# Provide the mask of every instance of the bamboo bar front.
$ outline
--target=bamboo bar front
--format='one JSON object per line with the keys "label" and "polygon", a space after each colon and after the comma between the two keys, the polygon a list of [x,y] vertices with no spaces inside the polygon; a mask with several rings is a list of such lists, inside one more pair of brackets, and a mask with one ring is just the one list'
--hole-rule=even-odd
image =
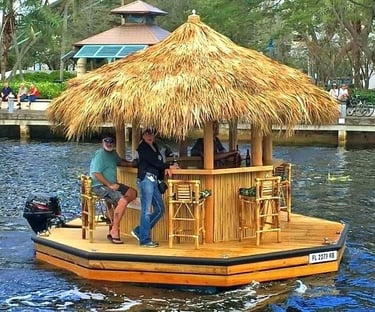
{"label": "bamboo bar front", "polygon": [[[272,176],[274,165],[245,167],[218,169],[180,169],[174,170],[173,179],[184,179],[189,180],[196,179],[200,180],[202,189],[210,189],[212,192],[212,196],[208,197],[205,202],[206,218],[206,242],[208,243],[228,241],[238,239],[238,192],[239,188],[248,188],[255,185],[255,177]],[[128,208],[121,224],[121,233],[128,236],[131,231],[139,222],[139,210]],[[163,218],[159,222],[153,230],[153,239],[157,241],[167,241],[168,237],[168,214],[166,210]],[[119,181],[137,188],[136,183],[137,168],[118,167],[118,171]],[[168,209],[167,196],[167,192],[164,196],[165,208]]]}

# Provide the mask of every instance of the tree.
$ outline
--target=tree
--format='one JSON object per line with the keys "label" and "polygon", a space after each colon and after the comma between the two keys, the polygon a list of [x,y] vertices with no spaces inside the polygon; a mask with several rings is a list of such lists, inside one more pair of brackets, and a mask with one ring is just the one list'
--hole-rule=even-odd
{"label": "tree", "polygon": [[375,40],[373,36],[375,24],[375,2],[372,0],[331,0],[330,2],[332,11],[335,17],[345,31],[344,41],[340,55],[346,54],[350,59],[353,69],[354,86],[361,87],[361,77],[363,77],[365,81],[365,87],[368,86],[368,82],[374,68],[375,60]]}
{"label": "tree", "polygon": [[[227,36],[239,45],[258,50],[288,65],[299,68],[314,77],[315,72],[324,84],[334,78],[353,74],[356,86],[363,78],[366,86],[375,64],[375,38],[371,36],[374,32],[375,1],[371,0],[211,0],[146,0],[150,4],[168,12],[168,16],[158,19],[158,24],[171,32],[185,22],[194,8],[203,22]],[[0,0],[0,5],[3,9],[3,16],[1,38],[1,74],[5,73],[7,67],[14,64],[13,69],[21,70],[26,65],[37,63],[47,64],[50,69],[62,68],[67,65],[60,62],[62,56],[71,50],[73,43],[99,33],[120,24],[117,16],[110,14],[110,9],[133,2],[135,0],[59,0],[52,3],[47,0]]]}
{"label": "tree", "polygon": [[0,59],[1,75],[1,79],[5,79],[5,73],[7,68],[7,64],[9,52],[15,34],[16,14],[14,8],[14,4],[12,0],[1,1],[1,6],[3,14],[2,17],[1,31],[1,35],[0,39],[1,43],[0,52],[1,52]]}
{"label": "tree", "polygon": [[[12,75],[18,69],[22,69],[22,63],[29,50],[43,32],[45,35],[50,33],[45,31],[49,27],[45,27],[44,19],[45,15],[41,1],[35,0],[5,0],[0,2],[0,6],[3,10],[1,38],[0,37],[1,45],[0,65],[1,67],[1,78],[4,79],[6,71],[9,69],[9,65],[13,65]],[[14,54],[14,64],[9,64],[10,56]]]}
{"label": "tree", "polygon": [[353,76],[355,86],[360,87],[360,77],[365,77],[367,84],[371,70],[368,65],[364,68],[362,64],[374,64],[374,43],[370,35],[374,30],[375,1],[370,0],[285,0],[275,12],[276,15],[280,15],[283,22],[281,30],[285,35],[288,31],[298,37],[299,46],[303,43],[307,51],[308,71],[311,76],[317,73],[318,77],[325,83],[331,78],[343,76]]}
{"label": "tree", "polygon": [[114,23],[114,17],[109,15],[109,11],[115,6],[112,6],[114,1],[94,1],[61,0],[46,8],[45,24],[49,26],[48,35],[43,35],[33,47],[30,52],[30,58],[35,60],[43,64],[47,64],[50,70],[57,69],[61,67],[65,67],[65,64],[61,64],[62,57],[72,49],[73,43],[108,29],[112,27]]}

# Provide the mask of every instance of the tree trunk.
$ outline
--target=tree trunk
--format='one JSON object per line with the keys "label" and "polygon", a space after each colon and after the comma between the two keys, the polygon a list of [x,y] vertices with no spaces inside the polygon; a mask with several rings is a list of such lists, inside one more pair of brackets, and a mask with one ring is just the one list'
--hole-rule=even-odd
{"label": "tree trunk", "polygon": [[63,25],[61,40],[60,62],[60,77],[59,75],[60,81],[63,81],[64,79],[64,61],[63,57],[65,53],[66,39],[66,35],[68,27],[68,11],[69,1],[67,1],[64,6],[64,10]]}

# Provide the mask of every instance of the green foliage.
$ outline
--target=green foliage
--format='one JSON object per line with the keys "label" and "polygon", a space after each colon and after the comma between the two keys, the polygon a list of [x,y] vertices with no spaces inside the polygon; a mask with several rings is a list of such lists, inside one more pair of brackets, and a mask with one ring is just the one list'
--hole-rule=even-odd
{"label": "green foliage", "polygon": [[59,71],[53,71],[50,73],[45,72],[41,72],[27,73],[23,74],[23,79],[18,75],[10,82],[10,86],[16,94],[18,90],[21,83],[24,82],[28,88],[32,83],[37,87],[40,93],[40,98],[47,99],[52,99],[60,95],[62,91],[64,91],[66,87],[65,81],[76,76],[69,72],[64,72],[64,82],[59,82]]}
{"label": "green foliage", "polygon": [[372,103],[375,104],[375,90],[369,90],[359,89],[355,89],[354,91],[353,89],[353,94],[354,94],[360,98],[364,100],[368,103]]}
{"label": "green foliage", "polygon": [[[34,72],[24,73],[23,76],[25,81],[31,81],[35,83],[42,82],[55,82],[60,79],[59,78],[60,74],[59,71],[53,71],[49,72],[41,71],[38,71]],[[75,74],[68,72],[64,72],[64,80],[69,79],[75,77]],[[20,75],[16,75],[18,76],[15,76],[14,80],[21,80],[21,79]]]}
{"label": "green foliage", "polygon": [[[167,16],[157,16],[157,24],[171,32],[187,21],[187,17],[195,10],[203,22],[242,46],[248,47],[263,52],[280,62],[299,69],[311,75],[316,73],[320,83],[327,83],[331,77],[339,77],[354,73],[353,77],[355,82],[358,80],[361,65],[361,74],[369,78],[375,59],[374,47],[375,41],[373,34],[375,27],[375,0],[282,0],[146,0],[146,2],[168,12]],[[2,71],[29,67],[36,63],[45,64],[51,69],[59,69],[61,56],[67,53],[76,42],[120,25],[120,17],[115,14],[110,14],[110,10],[120,6],[119,0],[72,0],[50,1],[51,5],[42,5],[47,1],[21,0],[17,14],[16,34],[19,52],[13,47],[7,56],[8,63],[3,66]],[[272,38],[274,49],[272,54],[267,54],[267,47]],[[0,1],[0,7],[18,2],[12,1]],[[74,65],[72,60],[67,60],[63,66]],[[129,4],[135,0],[125,0],[120,3]],[[24,79],[28,81],[35,81],[36,77]]]}

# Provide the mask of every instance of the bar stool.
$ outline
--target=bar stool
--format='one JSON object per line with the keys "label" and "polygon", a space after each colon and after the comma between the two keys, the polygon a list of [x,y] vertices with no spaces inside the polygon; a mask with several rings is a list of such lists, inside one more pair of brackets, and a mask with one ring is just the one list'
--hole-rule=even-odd
{"label": "bar stool", "polygon": [[174,238],[193,238],[195,242],[195,248],[199,250],[199,240],[202,239],[202,245],[205,240],[205,229],[204,225],[205,221],[205,213],[204,206],[205,198],[200,198],[200,180],[178,180],[168,179],[168,197],[169,219],[168,227],[169,243],[169,248],[173,248],[173,244]]}
{"label": "bar stool", "polygon": [[[105,225],[112,225],[111,211],[109,210],[113,209],[112,205],[99,197],[92,192],[92,178],[86,175],[81,175],[80,182],[81,180],[81,209],[82,231],[82,239],[86,239],[88,234],[90,244],[94,241],[93,237],[95,226],[100,224]],[[97,207],[99,208],[100,214],[96,215]]]}
{"label": "bar stool", "polygon": [[277,242],[280,242],[280,234],[281,232],[279,216],[280,210],[280,187],[281,177],[266,177],[264,178],[256,178],[256,203],[255,207],[256,233],[256,245],[259,246],[262,234],[266,232],[277,232]]}
{"label": "bar stool", "polygon": [[[256,191],[255,186],[251,188],[241,188],[239,194],[239,229],[238,227],[239,233],[239,241],[242,241],[243,238],[251,238],[256,237],[256,225],[255,214],[256,196]],[[246,236],[247,231],[251,232]]]}
{"label": "bar stool", "polygon": [[[268,177],[264,178],[256,178],[256,186],[248,189],[240,189],[239,199],[240,203],[239,208],[239,242],[244,238],[256,238],[256,246],[260,244],[261,237],[264,232],[277,231],[277,240],[280,241],[280,224],[279,220],[280,204],[280,177]],[[245,236],[246,230],[251,231],[250,235]]]}
{"label": "bar stool", "polygon": [[281,177],[281,181],[280,188],[281,186],[280,201],[280,210],[286,212],[287,214],[287,219],[288,223],[290,221],[291,207],[291,185],[292,165],[289,163],[284,163],[274,168],[273,176],[279,176]]}

